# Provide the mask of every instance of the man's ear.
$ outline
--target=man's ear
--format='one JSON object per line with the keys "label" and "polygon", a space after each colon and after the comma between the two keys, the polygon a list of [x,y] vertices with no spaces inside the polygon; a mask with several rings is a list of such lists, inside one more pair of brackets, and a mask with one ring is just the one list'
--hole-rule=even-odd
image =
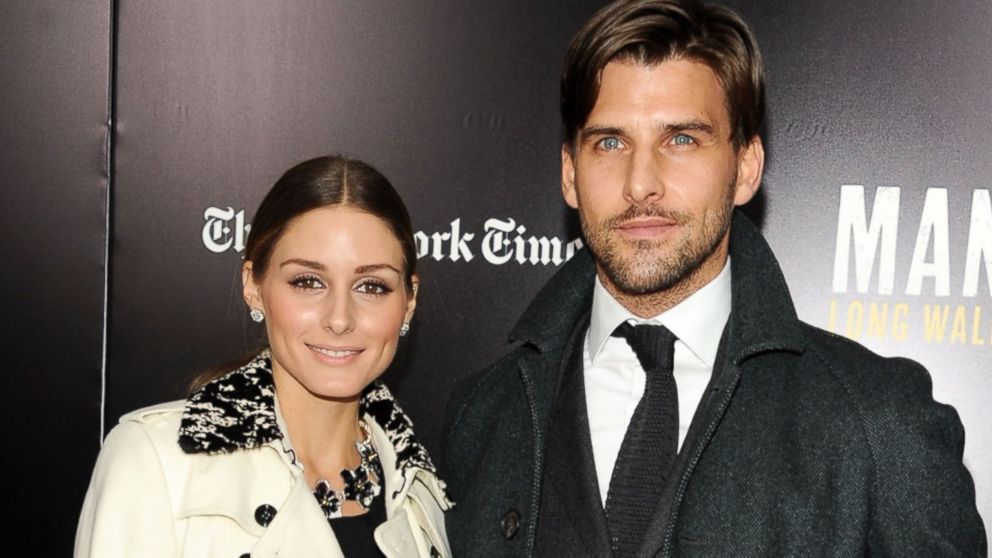
{"label": "man's ear", "polygon": [[567,204],[574,209],[578,207],[577,194],[575,188],[575,170],[573,149],[569,145],[565,144],[561,150],[561,182],[562,194]]}
{"label": "man's ear", "polygon": [[257,309],[262,310],[262,302],[260,290],[260,286],[255,282],[253,274],[253,263],[250,261],[245,261],[242,268],[243,298],[249,309]]}
{"label": "man's ear", "polygon": [[752,199],[759,189],[762,180],[765,154],[760,136],[755,135],[753,139],[744,147],[738,155],[737,170],[737,179],[735,187],[734,204],[740,206],[745,204]]}

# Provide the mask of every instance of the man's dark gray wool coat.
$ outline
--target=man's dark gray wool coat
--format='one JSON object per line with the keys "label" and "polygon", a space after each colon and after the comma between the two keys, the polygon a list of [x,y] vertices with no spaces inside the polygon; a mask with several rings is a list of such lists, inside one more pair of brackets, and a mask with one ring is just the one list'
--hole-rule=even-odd
{"label": "man's dark gray wool coat", "polygon": [[[930,376],[923,367],[907,359],[879,357],[857,344],[799,321],[778,264],[756,227],[737,212],[731,232],[732,308],[710,386],[701,402],[676,463],[676,469],[647,532],[640,554],[653,557],[908,556],[987,556],[986,535],[976,508],[974,483],[962,462],[964,432],[954,408],[933,401]],[[448,533],[455,557],[610,556],[608,537],[596,483],[584,406],[574,424],[554,424],[559,376],[565,366],[582,366],[573,354],[581,348],[595,273],[591,256],[583,249],[551,279],[514,328],[510,352],[496,364],[460,383],[448,406],[444,430],[444,476],[456,505],[446,516]]]}

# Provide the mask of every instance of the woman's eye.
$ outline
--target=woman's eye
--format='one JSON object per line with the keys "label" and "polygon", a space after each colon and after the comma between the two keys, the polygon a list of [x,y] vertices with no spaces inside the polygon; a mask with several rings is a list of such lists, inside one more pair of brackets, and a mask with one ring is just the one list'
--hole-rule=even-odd
{"label": "woman's eye", "polygon": [[622,145],[621,141],[615,137],[608,137],[600,140],[600,145],[603,150],[610,151],[618,149],[623,146]]}
{"label": "woman's eye", "polygon": [[389,286],[382,282],[369,280],[370,281],[364,281],[356,287],[356,291],[363,294],[378,295],[383,295],[388,294],[393,291]]}
{"label": "woman's eye", "polygon": [[295,277],[290,282],[291,285],[297,288],[307,290],[314,290],[323,288],[324,284],[318,277],[310,275]]}
{"label": "woman's eye", "polygon": [[678,134],[673,138],[672,143],[676,145],[690,145],[694,143],[694,139],[692,137],[685,134]]}

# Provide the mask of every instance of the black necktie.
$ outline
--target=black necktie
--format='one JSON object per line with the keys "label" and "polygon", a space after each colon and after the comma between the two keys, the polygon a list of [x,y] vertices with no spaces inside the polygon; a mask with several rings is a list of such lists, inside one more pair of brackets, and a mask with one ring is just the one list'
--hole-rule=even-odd
{"label": "black necktie", "polygon": [[644,325],[632,326],[625,322],[612,335],[625,338],[636,354],[646,375],[645,391],[633,414],[618,454],[610,482],[606,505],[607,524],[614,554],[617,558],[635,556],[644,536],[647,525],[656,507],[671,472],[678,450],[678,426],[679,422],[677,389],[673,373],[673,361],[675,336],[662,325]]}

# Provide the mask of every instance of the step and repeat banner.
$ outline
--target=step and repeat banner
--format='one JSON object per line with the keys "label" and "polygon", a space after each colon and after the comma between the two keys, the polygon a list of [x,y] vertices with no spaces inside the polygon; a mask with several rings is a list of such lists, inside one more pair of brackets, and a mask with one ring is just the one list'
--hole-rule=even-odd
{"label": "step and repeat banner", "polygon": [[[55,417],[75,439],[61,450],[85,455],[87,475],[100,437],[125,411],[182,396],[192,376],[263,343],[261,328],[250,322],[240,296],[240,258],[255,206],[282,171],[303,159],[336,152],[373,163],[396,185],[413,216],[422,282],[417,314],[387,377],[429,448],[437,452],[443,407],[455,382],[497,357],[507,333],[532,296],[561,263],[582,247],[577,222],[560,198],[558,74],[568,39],[602,1],[267,2],[263,1],[116,2],[112,85],[115,132],[110,158],[109,304],[106,320],[84,324],[70,355],[88,355],[90,379],[103,325],[107,325],[106,363],[89,392],[76,387],[80,370],[57,363],[51,343],[33,337],[26,349],[52,359],[20,373],[49,374],[72,393],[30,392],[21,410],[74,402]],[[798,0],[787,2],[727,1],[753,25],[767,60],[769,85],[767,140],[769,158],[762,193],[746,210],[758,220],[782,264],[802,319],[887,354],[912,357],[931,369],[936,399],[955,405],[967,429],[966,461],[976,481],[980,512],[992,518],[992,432],[984,402],[992,395],[992,112],[992,14],[985,0],[879,2]],[[68,231],[61,215],[40,210],[32,218],[45,230]],[[86,476],[76,473],[66,506],[78,510]],[[88,308],[100,293],[54,290]],[[64,328],[64,316],[54,310],[35,319],[47,328]],[[75,163],[83,180],[100,168],[100,159]],[[17,276],[21,296],[38,296],[29,280]],[[45,187],[63,194],[66,184],[52,176]],[[106,78],[106,66],[92,69],[84,81]],[[76,255],[45,254],[68,267]],[[76,243],[87,229],[81,225],[64,236]],[[92,419],[103,400],[103,424]],[[73,279],[42,277],[63,286]]]}

